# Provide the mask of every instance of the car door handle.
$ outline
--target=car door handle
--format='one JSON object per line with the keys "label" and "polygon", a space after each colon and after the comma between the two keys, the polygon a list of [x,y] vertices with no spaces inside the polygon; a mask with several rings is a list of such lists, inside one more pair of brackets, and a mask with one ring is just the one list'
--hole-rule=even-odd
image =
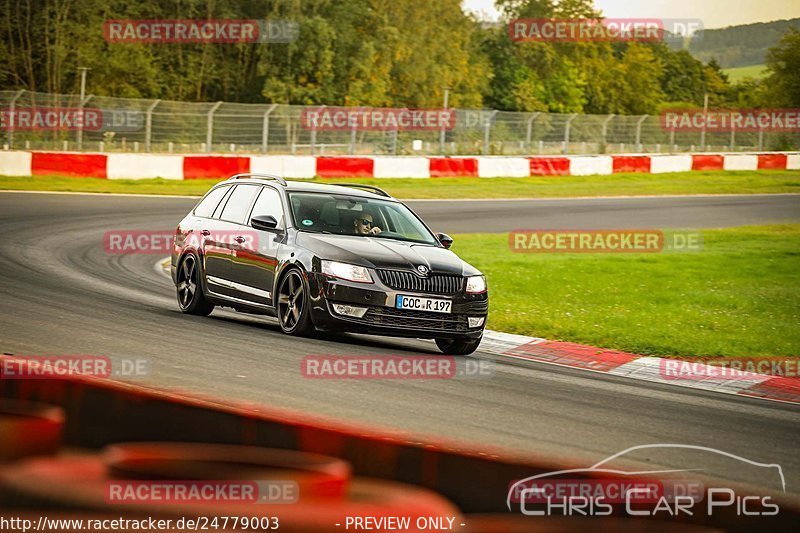
{"label": "car door handle", "polygon": [[205,230],[205,229],[201,231],[201,234],[204,236],[209,236],[211,232],[209,230]]}

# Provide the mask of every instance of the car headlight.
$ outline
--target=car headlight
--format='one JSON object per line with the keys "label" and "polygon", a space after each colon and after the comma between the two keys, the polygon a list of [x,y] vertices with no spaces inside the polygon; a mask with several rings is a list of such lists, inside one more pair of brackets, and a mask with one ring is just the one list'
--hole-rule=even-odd
{"label": "car headlight", "polygon": [[366,283],[374,283],[367,268],[360,266],[332,261],[322,260],[322,271],[324,274],[351,281]]}
{"label": "car headlight", "polygon": [[487,289],[485,278],[483,275],[478,275],[474,276],[467,277],[466,292],[469,293],[481,293],[486,291]]}

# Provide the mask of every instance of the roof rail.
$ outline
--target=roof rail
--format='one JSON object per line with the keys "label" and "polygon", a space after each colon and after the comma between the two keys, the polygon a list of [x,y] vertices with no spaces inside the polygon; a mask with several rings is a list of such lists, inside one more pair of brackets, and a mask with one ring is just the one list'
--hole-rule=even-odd
{"label": "roof rail", "polygon": [[285,187],[287,183],[284,178],[277,175],[268,174],[250,173],[240,173],[242,174],[237,174],[230,177],[228,180],[252,178],[250,177],[270,179],[277,181],[281,185]]}
{"label": "roof rail", "polygon": [[392,196],[384,190],[374,186],[362,184],[346,183],[332,183],[329,185],[333,185],[354,188],[360,188],[374,193],[385,197],[392,198]]}

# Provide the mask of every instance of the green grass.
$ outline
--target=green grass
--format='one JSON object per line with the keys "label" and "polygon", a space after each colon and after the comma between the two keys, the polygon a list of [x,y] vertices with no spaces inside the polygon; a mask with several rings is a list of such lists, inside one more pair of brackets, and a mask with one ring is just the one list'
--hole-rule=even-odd
{"label": "green grass", "polygon": [[730,81],[734,83],[744,80],[746,78],[760,79],[766,76],[766,65],[760,64],[762,65],[754,65],[724,69],[723,72],[728,75]]}
{"label": "green grass", "polygon": [[692,253],[626,254],[535,254],[510,252],[507,234],[473,234],[456,236],[453,250],[488,276],[491,304],[488,327],[501,331],[583,343],[648,355],[714,357],[773,356],[800,356],[800,225],[774,225],[703,231],[704,250]]}
{"label": "green grass", "polygon": [[[314,180],[328,183],[342,181],[375,185],[385,189],[396,197],[408,199],[439,198],[501,198],[639,195],[690,194],[735,194],[800,192],[800,170],[774,170],[770,171],[700,171],[664,174],[619,174],[603,176],[571,176],[528,178],[494,178],[378,179]],[[0,190],[30,190],[188,195],[201,195],[214,184],[215,180],[172,180],[158,179],[136,180],[110,180],[90,178],[72,178],[53,176],[21,177],[0,176]]]}

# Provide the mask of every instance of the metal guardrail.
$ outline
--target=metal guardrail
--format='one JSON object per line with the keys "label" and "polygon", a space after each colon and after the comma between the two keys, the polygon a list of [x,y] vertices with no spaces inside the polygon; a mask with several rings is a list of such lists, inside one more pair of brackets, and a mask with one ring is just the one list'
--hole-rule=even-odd
{"label": "metal guardrail", "polygon": [[62,129],[15,128],[11,121],[4,120],[0,145],[5,149],[123,152],[333,155],[525,155],[544,154],[661,153],[711,151],[756,151],[791,150],[800,148],[800,134],[768,131],[709,133],[664,131],[658,116],[594,115],[510,112],[493,110],[455,109],[455,127],[442,133],[438,130],[415,131],[405,130],[373,131],[354,130],[318,131],[308,128],[301,120],[303,111],[313,107],[276,104],[247,104],[223,102],[197,103],[88,95],[81,101],[79,96],[21,91],[0,91],[0,109],[5,114],[17,110],[51,108],[93,111],[98,122],[92,128],[69,125]]}

